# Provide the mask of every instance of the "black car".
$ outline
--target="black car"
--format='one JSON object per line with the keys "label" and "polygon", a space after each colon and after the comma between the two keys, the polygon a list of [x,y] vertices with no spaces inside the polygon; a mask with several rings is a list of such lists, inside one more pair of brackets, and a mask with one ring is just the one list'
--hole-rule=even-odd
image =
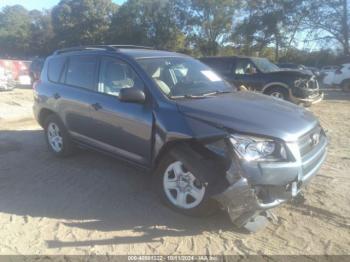
{"label": "black car", "polygon": [[[45,129],[45,136],[50,152],[59,157],[65,157],[71,154],[75,146],[91,148],[128,162],[152,173],[156,189],[161,199],[168,205],[176,210],[189,215],[205,215],[215,212],[219,206],[227,211],[235,225],[253,230],[266,221],[266,211],[298,195],[302,189],[316,174],[326,156],[327,139],[318,121],[311,112],[290,103],[259,94],[233,91],[232,87],[206,65],[190,57],[176,53],[129,46],[89,46],[61,50],[57,51],[45,61],[41,76],[34,89],[34,113],[38,123]],[[86,163],[87,167],[93,163]]]}
{"label": "black car", "polygon": [[240,90],[244,90],[257,91],[267,95],[286,100],[299,104],[300,103],[307,106],[320,101],[323,99],[323,95],[319,90],[318,82],[315,76],[310,73],[298,70],[284,70],[272,63],[267,58],[243,57],[235,56],[233,57],[211,57],[201,58],[200,60],[211,67],[228,81]]}

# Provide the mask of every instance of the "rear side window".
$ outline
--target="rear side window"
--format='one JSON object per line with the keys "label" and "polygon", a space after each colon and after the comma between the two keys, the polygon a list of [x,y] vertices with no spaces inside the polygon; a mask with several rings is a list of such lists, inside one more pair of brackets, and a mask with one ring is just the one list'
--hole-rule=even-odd
{"label": "rear side window", "polygon": [[49,81],[54,82],[60,82],[60,77],[65,63],[66,59],[65,57],[55,57],[57,58],[51,58],[48,64],[48,77]]}
{"label": "rear side window", "polygon": [[94,56],[70,56],[66,74],[66,84],[74,86],[88,89],[93,90],[95,86],[95,78],[97,66],[97,58]]}
{"label": "rear side window", "polygon": [[224,59],[215,59],[211,60],[204,60],[204,62],[218,73],[221,74],[227,75],[232,73],[232,63],[230,60]]}

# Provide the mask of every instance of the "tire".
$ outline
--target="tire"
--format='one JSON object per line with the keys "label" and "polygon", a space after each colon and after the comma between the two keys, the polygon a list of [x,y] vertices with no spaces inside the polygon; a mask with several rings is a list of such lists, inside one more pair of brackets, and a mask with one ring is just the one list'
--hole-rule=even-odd
{"label": "tire", "polygon": [[342,84],[341,86],[343,91],[348,92],[350,91],[350,80],[345,80]]}
{"label": "tire", "polygon": [[73,144],[67,131],[64,125],[57,115],[51,114],[45,120],[44,124],[45,136],[47,144],[49,149],[55,156],[60,157],[66,157],[72,154],[73,150]]}
{"label": "tire", "polygon": [[266,94],[270,96],[272,96],[279,99],[289,101],[289,96],[288,92],[285,88],[279,87],[274,87],[270,89],[264,94]]}
{"label": "tire", "polygon": [[[169,154],[168,154],[163,157],[155,171],[154,176],[154,182],[155,188],[161,200],[164,204],[177,212],[181,213],[188,216],[204,217],[211,215],[219,211],[219,207],[216,201],[208,197],[204,186],[200,182],[195,175],[190,172],[186,170],[182,163]],[[175,189],[171,190],[167,189],[165,185],[166,177],[171,179],[174,175],[172,167],[179,166],[179,162],[182,167],[182,171],[187,174],[190,173],[193,177],[195,179],[192,183],[193,186],[196,185],[198,200],[193,202],[190,201],[194,199],[189,192],[185,199],[186,204],[186,208],[180,205],[176,205],[174,202],[175,194],[177,199],[180,189]],[[187,182],[183,182],[184,185]],[[202,189],[204,190],[202,193]]]}

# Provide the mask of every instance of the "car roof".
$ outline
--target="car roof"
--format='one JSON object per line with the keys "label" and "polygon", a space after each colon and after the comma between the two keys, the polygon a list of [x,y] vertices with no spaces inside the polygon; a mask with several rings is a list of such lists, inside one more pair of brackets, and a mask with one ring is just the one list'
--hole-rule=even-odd
{"label": "car roof", "polygon": [[127,55],[134,58],[135,59],[149,58],[166,57],[187,57],[187,55],[182,54],[174,52],[159,50],[139,49],[135,49],[121,48],[123,49],[118,49],[119,52]]}
{"label": "car roof", "polygon": [[245,56],[241,55],[238,55],[234,56],[211,56],[198,58],[203,61],[208,60],[212,60],[229,59],[268,59],[264,57]]}
{"label": "car roof", "polygon": [[95,54],[103,53],[108,52],[108,54],[123,54],[130,57],[134,59],[165,57],[189,57],[183,54],[162,50],[158,50],[147,47],[127,45],[94,45],[92,46],[84,46],[67,48],[55,51],[53,56],[58,55],[67,55],[76,54],[89,53],[93,52]]}

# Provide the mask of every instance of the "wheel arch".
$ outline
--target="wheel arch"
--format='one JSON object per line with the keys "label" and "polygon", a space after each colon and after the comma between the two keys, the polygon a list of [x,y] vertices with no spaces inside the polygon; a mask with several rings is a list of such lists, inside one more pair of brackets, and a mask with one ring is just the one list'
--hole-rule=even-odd
{"label": "wheel arch", "polygon": [[270,83],[264,86],[262,90],[262,93],[266,94],[267,93],[273,88],[280,88],[285,89],[288,93],[289,91],[289,87],[286,83],[278,82],[273,82],[271,83]]}
{"label": "wheel arch", "polygon": [[46,108],[42,108],[39,113],[38,117],[38,121],[40,125],[40,126],[44,127],[45,121],[49,115],[57,115],[53,110]]}

